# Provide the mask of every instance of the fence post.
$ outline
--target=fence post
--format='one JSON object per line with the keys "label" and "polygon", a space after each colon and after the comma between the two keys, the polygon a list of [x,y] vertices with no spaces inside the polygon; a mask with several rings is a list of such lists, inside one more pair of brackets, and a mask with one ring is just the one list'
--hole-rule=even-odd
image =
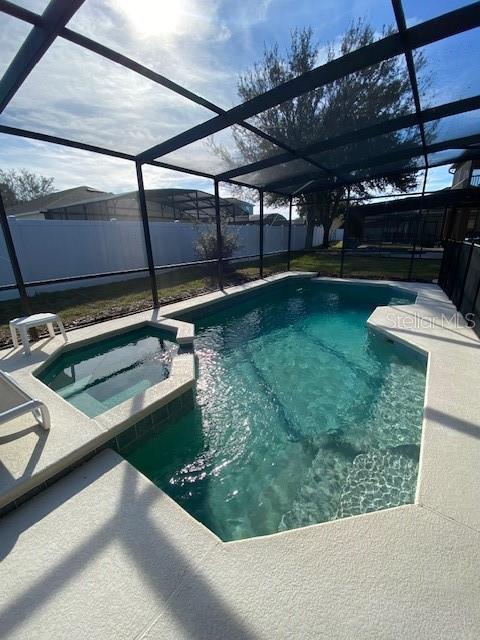
{"label": "fence post", "polygon": [[347,204],[345,216],[344,220],[341,257],[340,274],[340,278],[344,277],[343,276],[344,266],[344,260],[346,245],[347,226],[348,222],[350,207],[350,187],[348,187],[347,198]]}
{"label": "fence post", "polygon": [[459,300],[457,307],[460,310],[463,301],[465,289],[466,284],[468,276],[473,252],[475,243],[473,239],[471,243],[466,265],[465,270],[464,278],[463,278],[461,290]]}
{"label": "fence post", "polygon": [[422,214],[423,210],[423,201],[425,193],[427,177],[428,175],[428,165],[426,165],[422,189],[421,204],[418,213],[418,222],[414,237],[413,247],[409,266],[408,281],[410,281],[412,276],[414,257],[415,257],[417,237],[420,224],[423,218]]}
{"label": "fence post", "polygon": [[[480,274],[479,277],[474,297],[473,296],[472,308],[470,313],[473,313],[476,317],[475,310],[476,305],[480,292]],[[476,331],[477,335],[480,335],[480,331]]]}
{"label": "fence post", "polygon": [[0,191],[0,224],[3,232],[8,253],[17,288],[19,293],[22,312],[25,315],[31,315],[32,311],[30,303],[24,282],[15,247],[4,205],[2,196]]}
{"label": "fence post", "polygon": [[287,266],[287,270],[290,271],[291,255],[291,243],[292,221],[292,208],[293,196],[290,196],[289,201],[289,208],[288,231],[288,247]]}
{"label": "fence post", "polygon": [[447,204],[444,208],[442,219],[440,234],[440,243],[443,243],[444,239],[444,235],[446,223],[447,213],[448,209],[448,205]]}
{"label": "fence post", "polygon": [[443,249],[442,258],[439,273],[438,284],[444,291],[445,287],[445,275],[447,263],[449,259],[450,255],[450,240],[442,240]]}
{"label": "fence post", "polygon": [[446,292],[449,298],[453,301],[452,298],[454,291],[456,282],[455,278],[460,260],[461,254],[461,249],[464,244],[460,241],[453,241],[453,247],[456,249],[456,253],[454,257],[454,268],[449,270],[452,275],[450,282],[448,279],[449,273],[447,273],[446,284]]}
{"label": "fence post", "polygon": [[263,278],[263,268],[264,236],[264,231],[263,227],[264,215],[264,194],[263,189],[259,189],[260,203],[260,209],[259,232],[259,240],[260,262],[260,278]]}
{"label": "fence post", "polygon": [[222,291],[224,287],[223,276],[223,242],[221,226],[220,198],[219,195],[219,184],[216,179],[214,182],[215,210],[216,230],[217,252],[218,260],[217,264],[219,287]]}
{"label": "fence post", "polygon": [[139,203],[143,229],[147,260],[151,283],[151,289],[153,304],[154,308],[159,308],[158,291],[153,256],[147,209],[145,193],[142,170],[142,166],[140,162],[136,162],[136,169],[139,198]]}

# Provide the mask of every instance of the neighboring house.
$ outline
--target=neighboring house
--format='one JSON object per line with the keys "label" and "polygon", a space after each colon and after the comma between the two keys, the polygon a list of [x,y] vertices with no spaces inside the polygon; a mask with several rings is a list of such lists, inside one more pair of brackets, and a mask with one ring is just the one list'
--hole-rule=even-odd
{"label": "neighboring house", "polygon": [[28,202],[20,203],[6,208],[7,215],[22,219],[45,219],[45,213],[52,209],[62,207],[66,207],[79,202],[86,203],[97,200],[100,197],[109,197],[114,194],[99,190],[86,186],[80,186],[74,188],[52,193],[35,199]]}
{"label": "neighboring house", "polygon": [[[132,220],[139,218],[138,191],[119,194],[114,194],[100,191],[87,187],[78,187],[60,192],[19,205],[7,209],[7,215],[25,219],[66,220]],[[148,213],[150,221],[170,221],[177,220],[211,222],[215,220],[215,199],[213,195],[202,191],[181,189],[152,189],[145,191]],[[221,215],[230,221],[241,222],[248,222],[248,212],[250,205],[239,200],[220,198]]]}
{"label": "neighboring house", "polygon": [[250,217],[253,213],[254,208],[254,204],[249,202],[243,201],[237,198],[232,197],[228,197],[223,199],[238,207],[242,210]]}
{"label": "neighboring house", "polygon": [[450,168],[450,172],[453,174],[452,189],[476,187],[480,187],[480,159],[476,159],[460,162],[455,164]]}
{"label": "neighboring house", "polygon": [[[443,239],[447,237],[461,240],[478,232],[480,220],[480,188],[480,159],[458,161],[450,167],[450,171],[453,175],[452,186],[426,195],[423,199],[416,197],[405,197],[385,202],[369,203],[355,207],[357,214],[361,219],[361,230],[357,229],[364,242],[370,243],[411,245],[420,241],[426,246],[440,245]],[[422,211],[422,223],[418,225],[418,211]]]}
{"label": "neighboring house", "polygon": [[[264,225],[288,225],[288,220],[282,215],[278,213],[270,213],[264,215]],[[260,214],[254,214],[249,216],[249,223],[259,224],[260,220]]]}
{"label": "neighboring house", "polygon": [[[440,245],[443,239],[447,237],[462,240],[474,231],[480,218],[480,189],[447,189],[423,196],[405,197],[389,201],[357,205],[351,208],[352,227],[350,234],[358,237],[363,242],[375,244],[389,244],[412,245],[420,242],[425,246]],[[421,220],[419,225],[419,212],[421,212]]]}

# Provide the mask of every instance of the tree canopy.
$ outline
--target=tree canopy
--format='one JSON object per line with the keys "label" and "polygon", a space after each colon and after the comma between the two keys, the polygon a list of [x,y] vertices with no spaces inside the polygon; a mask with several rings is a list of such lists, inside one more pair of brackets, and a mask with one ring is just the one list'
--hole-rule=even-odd
{"label": "tree canopy", "polygon": [[[412,112],[414,107],[409,78],[403,56],[397,56],[351,74],[256,115],[249,121],[264,132],[297,149],[313,142],[328,139],[341,133]],[[318,66],[322,61],[327,62],[373,42],[376,38],[373,28],[360,19],[351,25],[341,38],[339,44],[329,44],[323,49],[314,41],[312,28],[292,31],[289,49],[282,55],[277,44],[265,49],[262,59],[238,79],[238,94],[244,102]],[[327,169],[325,176],[327,181],[331,171],[352,161],[358,161],[406,146],[421,144],[418,127],[412,127],[348,145],[318,154],[312,159]],[[346,189],[333,187],[329,190],[316,192],[300,199],[300,214],[307,218],[310,240],[315,224],[323,224],[328,245],[328,232],[334,219],[340,214]],[[360,176],[361,182],[351,187],[353,193],[361,193],[393,187],[396,191],[405,192],[417,185],[417,168],[409,161],[385,168],[392,173],[384,177]],[[234,130],[235,152],[248,164],[273,155],[279,151],[269,142],[238,126]],[[266,193],[267,202],[273,204],[285,201],[282,196]],[[426,63],[420,52],[415,59],[417,71],[424,69]],[[392,28],[384,27],[382,37],[392,33]],[[423,73],[423,89],[428,81]],[[222,149],[221,153],[228,156],[228,150]]]}
{"label": "tree canopy", "polygon": [[0,169],[0,189],[5,207],[12,206],[16,204],[27,202],[54,192],[54,179],[43,176],[32,172],[26,169],[13,169],[5,171]]}

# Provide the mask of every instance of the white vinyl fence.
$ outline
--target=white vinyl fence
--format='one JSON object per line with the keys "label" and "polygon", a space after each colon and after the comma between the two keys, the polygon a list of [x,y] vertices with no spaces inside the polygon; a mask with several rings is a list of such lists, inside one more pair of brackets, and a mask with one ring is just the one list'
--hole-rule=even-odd
{"label": "white vinyl fence", "polygon": [[[114,271],[142,268],[146,266],[146,259],[142,226],[140,221],[105,221],[21,220],[9,218],[10,225],[24,280],[28,282]],[[165,222],[151,222],[150,227],[155,266],[160,266],[194,261],[199,259],[195,247],[198,236],[209,228],[214,231],[213,225],[169,221]],[[235,225],[228,225],[228,232],[236,236],[239,245],[233,257],[253,255],[259,253],[259,225]],[[288,249],[288,226],[264,226],[264,254]],[[2,234],[0,234],[0,285],[14,284],[13,274]],[[28,290],[32,294],[42,291],[75,288],[113,281],[116,277],[50,285]],[[305,245],[306,227],[302,225],[292,225],[292,250],[302,250]],[[323,227],[316,227],[314,234],[314,246],[320,245],[323,238]],[[0,300],[18,296],[16,291],[0,292]]]}

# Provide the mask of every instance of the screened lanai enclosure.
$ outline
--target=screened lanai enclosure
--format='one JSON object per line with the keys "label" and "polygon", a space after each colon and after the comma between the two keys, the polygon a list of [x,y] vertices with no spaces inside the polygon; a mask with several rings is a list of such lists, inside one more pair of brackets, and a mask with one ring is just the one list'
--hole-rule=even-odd
{"label": "screened lanai enclosure", "polygon": [[[316,272],[322,275],[439,282],[464,314],[479,314],[480,262],[480,192],[475,171],[480,161],[480,4],[451,0],[420,3],[413,0],[367,0],[362,3],[341,2],[329,9],[323,1],[307,8],[292,0],[282,2],[282,26],[265,17],[266,5],[201,1],[133,3],[107,0],[0,0],[2,47],[0,54],[0,138],[2,162],[54,177],[56,190],[71,188],[70,200],[23,202],[21,216],[10,201],[7,185],[0,183],[1,254],[0,321],[44,307],[61,313],[72,326],[291,269]],[[438,181],[449,167],[463,179]],[[297,57],[313,38],[317,43],[302,62]],[[166,210],[183,211],[182,215],[163,215]],[[326,22],[326,10],[339,13]]]}

